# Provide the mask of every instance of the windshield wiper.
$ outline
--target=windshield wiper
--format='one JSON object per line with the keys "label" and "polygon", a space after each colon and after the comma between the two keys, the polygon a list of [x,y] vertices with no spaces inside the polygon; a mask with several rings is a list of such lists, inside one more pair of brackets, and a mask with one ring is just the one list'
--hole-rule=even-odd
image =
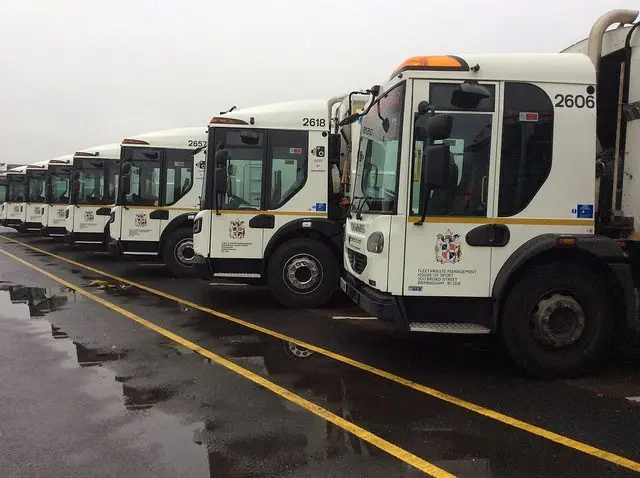
{"label": "windshield wiper", "polygon": [[[361,221],[362,217],[362,210],[365,204],[369,204],[370,202],[373,198],[370,194],[366,196],[354,196],[353,198],[354,200],[358,199],[359,200],[358,204],[353,206],[355,208],[356,214],[356,219]],[[350,209],[348,213],[349,218],[351,218]],[[351,210],[351,206],[350,204],[350,208]]]}

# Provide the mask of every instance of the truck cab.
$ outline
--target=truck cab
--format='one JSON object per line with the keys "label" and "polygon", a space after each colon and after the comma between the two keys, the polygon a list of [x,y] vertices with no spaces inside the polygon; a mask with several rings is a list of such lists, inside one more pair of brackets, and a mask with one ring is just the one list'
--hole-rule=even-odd
{"label": "truck cab", "polygon": [[345,272],[340,287],[365,310],[395,328],[413,332],[483,334],[501,333],[513,357],[529,372],[542,376],[578,373],[603,354],[618,307],[626,321],[634,285],[625,279],[630,272],[628,261],[615,239],[595,235],[596,77],[593,62],[584,54],[557,53],[553,54],[434,56],[409,58],[396,69],[371,108],[363,116],[351,217],[347,219],[344,247]]}
{"label": "truck cab", "polygon": [[48,161],[46,165],[45,188],[45,202],[42,206],[41,229],[44,236],[56,238],[63,238],[66,232],[65,224],[66,218],[66,212],[69,202],[71,193],[70,176],[72,167],[73,155],[64,155]]}
{"label": "truck cab", "polygon": [[108,251],[115,257],[150,258],[162,260],[175,276],[189,276],[193,274],[193,240],[192,235],[193,219],[197,211],[202,188],[207,140],[205,127],[193,127],[152,132],[124,139],[121,144],[119,183],[116,203],[111,210]]}
{"label": "truck cab", "polygon": [[210,123],[206,174],[201,210],[196,217],[194,227],[195,265],[203,279],[219,278],[267,284],[274,295],[283,305],[296,308],[317,307],[329,300],[336,290],[341,261],[344,208],[341,208],[341,170],[349,171],[352,137],[357,139],[350,126],[340,131],[336,111],[349,115],[348,104],[355,106],[353,95],[329,100],[313,100],[274,104],[231,111],[213,118]]}
{"label": "truck cab", "polygon": [[65,241],[70,244],[102,244],[106,245],[108,237],[107,226],[110,218],[111,208],[116,202],[118,184],[120,169],[120,161],[121,147],[120,142],[83,149],[74,154],[71,178],[71,196],[70,205],[66,207],[65,220]]}
{"label": "truck cab", "polygon": [[6,173],[7,193],[6,200],[2,206],[2,221],[1,225],[18,229],[22,221],[24,208],[23,204],[26,196],[26,166],[20,166],[8,170]]}
{"label": "truck cab", "polygon": [[40,232],[42,229],[42,222],[44,215],[46,174],[48,161],[41,161],[27,165],[26,170],[26,194],[21,205],[21,213],[20,224],[18,228],[19,232]]}

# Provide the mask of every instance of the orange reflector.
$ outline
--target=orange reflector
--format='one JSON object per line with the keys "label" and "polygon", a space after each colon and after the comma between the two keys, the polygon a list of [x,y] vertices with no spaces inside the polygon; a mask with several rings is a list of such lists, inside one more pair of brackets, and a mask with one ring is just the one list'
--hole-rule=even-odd
{"label": "orange reflector", "polygon": [[122,141],[122,144],[133,145],[149,145],[149,143],[143,140],[127,138]]}
{"label": "orange reflector", "polygon": [[99,156],[99,152],[92,153],[88,152],[79,151],[74,153],[74,156],[93,157]]}
{"label": "orange reflector", "polygon": [[466,61],[458,57],[448,55],[446,56],[418,56],[409,58],[402,63],[392,74],[392,78],[402,71],[409,70],[449,70],[468,71],[469,67]]}
{"label": "orange reflector", "polygon": [[566,247],[570,247],[575,246],[577,240],[573,237],[561,237],[559,238],[558,239],[558,245],[561,246]]}
{"label": "orange reflector", "polygon": [[50,159],[49,164],[67,164],[68,161],[64,160],[51,160]]}
{"label": "orange reflector", "polygon": [[238,119],[221,117],[213,117],[210,122],[210,124],[230,124],[245,125],[249,124],[246,121]]}

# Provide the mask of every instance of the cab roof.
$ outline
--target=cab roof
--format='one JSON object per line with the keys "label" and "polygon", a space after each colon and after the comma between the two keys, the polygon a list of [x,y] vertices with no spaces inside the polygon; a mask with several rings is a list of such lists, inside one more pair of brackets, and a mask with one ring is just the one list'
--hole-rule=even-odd
{"label": "cab roof", "polygon": [[[250,127],[261,128],[304,129],[314,129],[325,130],[329,129],[328,106],[327,100],[303,100],[277,103],[239,109],[216,116],[210,121],[210,126],[235,126],[244,124]],[[322,119],[326,122],[322,126],[303,125],[303,118],[314,119]]]}
{"label": "cab roof", "polygon": [[23,166],[19,166],[6,171],[7,174],[11,173],[12,174],[25,174],[27,169],[28,164]]}
{"label": "cab roof", "polygon": [[112,143],[110,144],[101,145],[85,148],[74,153],[73,158],[79,158],[88,157],[100,160],[120,159],[121,145],[120,143]]}
{"label": "cab roof", "polygon": [[146,147],[185,148],[193,147],[192,143],[190,146],[189,141],[205,141],[207,138],[207,132],[205,127],[201,126],[190,127],[162,130],[145,133],[128,137],[122,140],[121,146]]}
{"label": "cab roof", "polygon": [[445,79],[463,79],[523,81],[532,82],[548,82],[578,84],[596,84],[595,67],[586,55],[579,53],[527,53],[523,54],[475,54],[413,57],[406,60],[392,73],[392,80],[401,73],[403,77]]}

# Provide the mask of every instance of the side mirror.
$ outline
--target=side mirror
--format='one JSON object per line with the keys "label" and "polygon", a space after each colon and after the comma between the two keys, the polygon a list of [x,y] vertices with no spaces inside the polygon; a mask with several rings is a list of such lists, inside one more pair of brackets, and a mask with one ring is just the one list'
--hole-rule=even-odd
{"label": "side mirror", "polygon": [[51,200],[53,193],[53,187],[51,183],[47,181],[45,184],[45,195],[46,201],[51,201]]}
{"label": "side mirror", "polygon": [[461,84],[452,92],[451,99],[451,104],[456,107],[464,109],[472,109],[477,108],[481,101],[485,99],[490,98],[491,94],[489,90],[475,82],[466,81]]}
{"label": "side mirror", "polygon": [[80,172],[81,171],[77,170],[73,172],[72,178],[75,182],[75,180],[79,180],[80,176]]}
{"label": "side mirror", "polygon": [[422,182],[425,193],[435,189],[441,189],[447,187],[449,183],[451,168],[450,149],[449,145],[439,144],[438,145],[428,146],[423,156],[422,161],[423,180]]}
{"label": "side mirror", "polygon": [[231,165],[228,164],[229,158],[229,152],[225,150],[218,150],[215,155],[214,161],[215,163],[215,190],[216,194],[224,194],[227,192],[228,178],[229,170]]}
{"label": "side mirror", "polygon": [[354,113],[349,115],[340,121],[339,124],[340,127],[352,124],[358,120],[360,116],[358,113]]}
{"label": "side mirror", "polygon": [[414,130],[414,140],[418,141],[437,140],[441,140],[449,138],[451,134],[453,125],[453,116],[448,114],[437,114],[432,116],[426,113],[416,119]]}
{"label": "side mirror", "polygon": [[80,191],[80,181],[77,179],[75,179],[72,184],[72,197],[74,202],[76,201]]}
{"label": "side mirror", "polygon": [[121,170],[123,175],[129,175],[131,171],[132,167],[131,163],[124,163]]}
{"label": "side mirror", "polygon": [[123,174],[121,181],[122,185],[121,186],[122,193],[127,196],[130,192],[131,186],[131,178],[130,174],[126,173],[128,174]]}

